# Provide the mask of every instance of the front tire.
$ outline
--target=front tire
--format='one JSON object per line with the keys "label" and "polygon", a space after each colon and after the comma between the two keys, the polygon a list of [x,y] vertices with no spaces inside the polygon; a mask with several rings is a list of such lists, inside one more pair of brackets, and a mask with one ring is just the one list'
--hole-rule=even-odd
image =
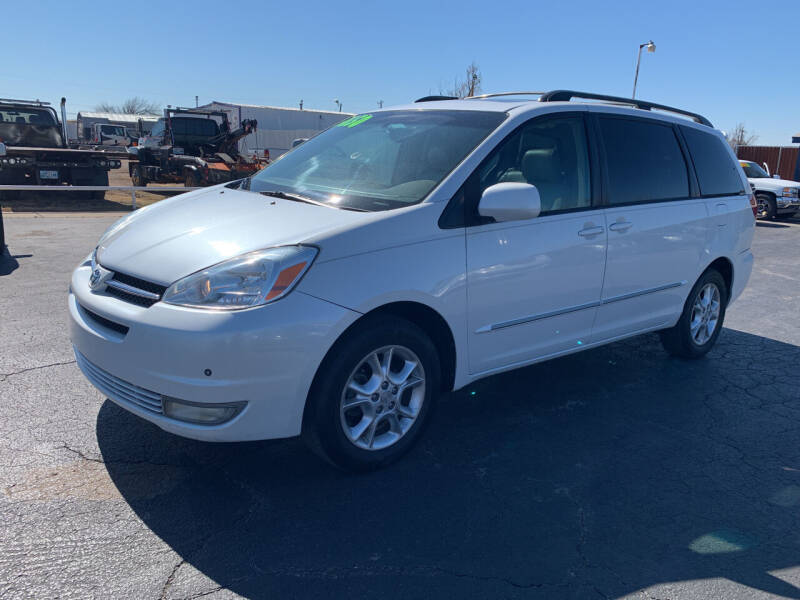
{"label": "front tire", "polygon": [[777,216],[777,207],[776,200],[768,194],[759,194],[756,196],[757,206],[757,211],[758,217],[767,220],[774,220]]}
{"label": "front tire", "polygon": [[662,345],[671,355],[689,359],[700,358],[709,352],[716,342],[723,325],[729,294],[724,278],[718,271],[711,269],[703,274],[692,289],[686,301],[683,312],[677,324],[673,327],[660,332]]}
{"label": "front tire", "polygon": [[391,316],[375,316],[359,324],[334,345],[320,367],[309,395],[304,419],[303,436],[313,451],[338,468],[351,471],[368,471],[388,465],[406,453],[420,437],[430,417],[433,405],[441,389],[440,359],[432,341],[417,325],[402,318]]}

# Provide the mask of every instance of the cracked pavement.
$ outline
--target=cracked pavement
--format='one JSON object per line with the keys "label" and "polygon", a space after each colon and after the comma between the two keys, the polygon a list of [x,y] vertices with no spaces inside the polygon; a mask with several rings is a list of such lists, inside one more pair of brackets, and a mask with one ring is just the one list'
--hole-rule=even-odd
{"label": "cracked pavement", "polygon": [[295,440],[208,445],[172,436],[116,407],[85,381],[74,362],[67,331],[66,294],[70,272],[116,216],[10,216],[4,220],[9,253],[0,262],[0,589],[1,598],[330,598],[334,597],[429,598],[610,598],[643,599],[800,598],[800,326],[797,315],[800,304],[800,220],[759,225],[754,244],[756,263],[749,287],[729,312],[718,345],[705,360],[686,362],[666,356],[653,334],[487,379],[442,399],[424,439],[403,461],[381,472],[356,476],[332,471]]}

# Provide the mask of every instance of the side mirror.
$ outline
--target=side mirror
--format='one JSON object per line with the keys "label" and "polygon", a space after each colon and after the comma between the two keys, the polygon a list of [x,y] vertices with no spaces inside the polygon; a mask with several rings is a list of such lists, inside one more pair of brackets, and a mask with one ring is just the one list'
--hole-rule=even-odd
{"label": "side mirror", "polygon": [[1,142],[0,143],[0,156],[5,156],[7,153],[6,147],[5,143]]}
{"label": "side mirror", "polygon": [[487,188],[483,193],[479,202],[478,211],[481,216],[492,217],[498,222],[525,220],[538,217],[541,211],[541,201],[539,192],[535,186],[525,183],[507,182],[493,185]]}

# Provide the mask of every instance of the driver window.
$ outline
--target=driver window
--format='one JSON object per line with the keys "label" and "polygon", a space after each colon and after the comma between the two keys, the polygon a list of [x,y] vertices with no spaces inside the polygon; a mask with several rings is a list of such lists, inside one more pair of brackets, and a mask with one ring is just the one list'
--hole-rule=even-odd
{"label": "driver window", "polygon": [[536,186],[541,198],[542,214],[591,207],[589,159],[584,121],[582,116],[536,118],[524,126],[501,144],[482,164],[478,172],[481,193],[488,187],[497,183],[510,182],[528,183]]}

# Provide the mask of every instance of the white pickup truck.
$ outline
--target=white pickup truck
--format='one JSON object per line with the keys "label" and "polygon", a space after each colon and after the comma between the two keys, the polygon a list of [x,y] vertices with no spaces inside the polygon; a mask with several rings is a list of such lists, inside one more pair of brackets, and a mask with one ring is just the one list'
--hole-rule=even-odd
{"label": "white pickup truck", "polygon": [[756,196],[758,217],[771,220],[779,216],[790,216],[796,213],[800,207],[800,182],[770,177],[769,173],[756,163],[751,161],[739,160],[740,164],[753,188]]}

